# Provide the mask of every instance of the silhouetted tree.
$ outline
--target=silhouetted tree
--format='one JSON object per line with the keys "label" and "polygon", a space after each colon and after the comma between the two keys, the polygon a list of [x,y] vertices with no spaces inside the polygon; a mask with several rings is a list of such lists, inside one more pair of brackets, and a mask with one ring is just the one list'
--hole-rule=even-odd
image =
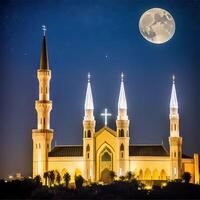
{"label": "silhouetted tree", "polygon": [[47,186],[48,173],[49,172],[44,172],[43,178],[45,179],[45,185]]}
{"label": "silhouetted tree", "polygon": [[59,172],[57,170],[56,175],[56,181],[59,186],[62,178]]}
{"label": "silhouetted tree", "polygon": [[41,179],[40,175],[36,175],[38,176],[35,176],[34,180],[38,186],[39,185],[41,184]]}
{"label": "silhouetted tree", "polygon": [[114,171],[110,171],[110,175],[109,173],[112,183],[113,182],[116,176],[115,172]]}
{"label": "silhouetted tree", "polygon": [[51,188],[52,184],[54,184],[55,180],[55,174],[53,170],[49,172],[48,175],[50,186]]}
{"label": "silhouetted tree", "polygon": [[184,172],[182,176],[182,178],[184,181],[184,182],[188,184],[189,183],[191,178],[191,174],[188,172]]}
{"label": "silhouetted tree", "polygon": [[69,187],[69,183],[71,179],[71,177],[69,173],[67,172],[63,175],[63,179],[67,188]]}
{"label": "silhouetted tree", "polygon": [[82,187],[84,180],[82,176],[80,174],[79,176],[75,176],[75,184],[77,189],[79,190],[81,187],[82,189]]}
{"label": "silhouetted tree", "polygon": [[125,178],[124,176],[120,176],[119,178],[122,182],[123,180],[124,182]]}
{"label": "silhouetted tree", "polygon": [[126,173],[126,178],[130,183],[131,181],[134,177],[134,176],[133,172],[129,171]]}

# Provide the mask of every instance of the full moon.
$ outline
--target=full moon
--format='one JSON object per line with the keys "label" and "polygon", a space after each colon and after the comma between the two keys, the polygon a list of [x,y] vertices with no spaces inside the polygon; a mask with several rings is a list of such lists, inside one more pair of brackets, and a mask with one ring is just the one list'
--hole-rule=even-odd
{"label": "full moon", "polygon": [[139,28],[140,32],[144,38],[150,42],[157,44],[161,44],[166,42],[170,40],[173,36],[175,32],[175,22],[171,14],[167,11],[163,9],[159,8],[153,8],[151,9],[146,11],[141,17],[139,21]]}

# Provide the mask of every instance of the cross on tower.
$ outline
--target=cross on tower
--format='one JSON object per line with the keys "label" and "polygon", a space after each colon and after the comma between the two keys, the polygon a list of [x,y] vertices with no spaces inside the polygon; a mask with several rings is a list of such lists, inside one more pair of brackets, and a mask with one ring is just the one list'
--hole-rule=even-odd
{"label": "cross on tower", "polygon": [[101,115],[102,117],[103,115],[105,122],[104,121],[105,125],[106,126],[107,126],[108,118],[110,115],[111,117],[111,113],[108,113],[108,111],[106,107],[103,114],[102,112]]}

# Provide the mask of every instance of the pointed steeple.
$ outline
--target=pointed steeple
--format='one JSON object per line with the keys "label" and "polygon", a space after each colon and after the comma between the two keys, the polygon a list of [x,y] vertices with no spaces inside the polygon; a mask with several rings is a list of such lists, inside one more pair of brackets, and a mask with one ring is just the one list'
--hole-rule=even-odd
{"label": "pointed steeple", "polygon": [[121,82],[120,91],[118,103],[118,110],[121,109],[126,109],[127,111],[127,105],[125,92],[124,85],[124,81],[123,80],[124,76],[122,72],[121,77]]}
{"label": "pointed steeple", "polygon": [[48,55],[46,41],[46,35],[45,37],[46,31],[46,26],[43,25],[42,27],[43,33],[43,40],[41,53],[40,60],[40,69],[49,69]]}
{"label": "pointed steeple", "polygon": [[170,104],[170,109],[174,108],[177,109],[178,109],[178,104],[176,92],[175,83],[175,77],[173,74],[173,82],[171,95]]}
{"label": "pointed steeple", "polygon": [[90,76],[91,78],[90,73],[88,73],[88,81],[86,94],[85,103],[85,110],[94,110],[93,100],[91,87],[90,80]]}

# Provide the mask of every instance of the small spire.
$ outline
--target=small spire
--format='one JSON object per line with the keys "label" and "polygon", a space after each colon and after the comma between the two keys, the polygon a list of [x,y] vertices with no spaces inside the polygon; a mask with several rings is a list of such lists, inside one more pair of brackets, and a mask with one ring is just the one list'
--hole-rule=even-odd
{"label": "small spire", "polygon": [[124,76],[123,71],[121,74],[121,82],[123,82]]}
{"label": "small spire", "polygon": [[90,71],[88,74],[88,82],[90,82],[90,77],[91,79]]}
{"label": "small spire", "polygon": [[41,53],[40,60],[40,69],[49,69],[48,55],[46,41],[46,35],[45,37],[46,30],[46,26],[44,25],[42,26],[43,34],[43,41]]}
{"label": "small spire", "polygon": [[172,78],[173,80],[172,89],[170,103],[170,108],[177,108],[178,110],[178,104],[176,92],[175,83],[175,75],[173,75]]}
{"label": "small spire", "polygon": [[123,81],[124,77],[124,75],[122,72],[121,77],[121,82],[120,91],[118,103],[118,109],[127,109],[127,105],[125,92],[124,85],[124,79]]}
{"label": "small spire", "polygon": [[174,73],[172,77],[173,83],[174,85],[175,83],[175,77]]}
{"label": "small spire", "polygon": [[45,25],[42,25],[43,36],[45,36],[47,29]]}
{"label": "small spire", "polygon": [[88,75],[88,81],[86,94],[85,103],[85,110],[89,110],[92,109],[93,110],[94,109],[93,100],[92,92],[91,87],[90,80],[91,76],[89,72]]}

